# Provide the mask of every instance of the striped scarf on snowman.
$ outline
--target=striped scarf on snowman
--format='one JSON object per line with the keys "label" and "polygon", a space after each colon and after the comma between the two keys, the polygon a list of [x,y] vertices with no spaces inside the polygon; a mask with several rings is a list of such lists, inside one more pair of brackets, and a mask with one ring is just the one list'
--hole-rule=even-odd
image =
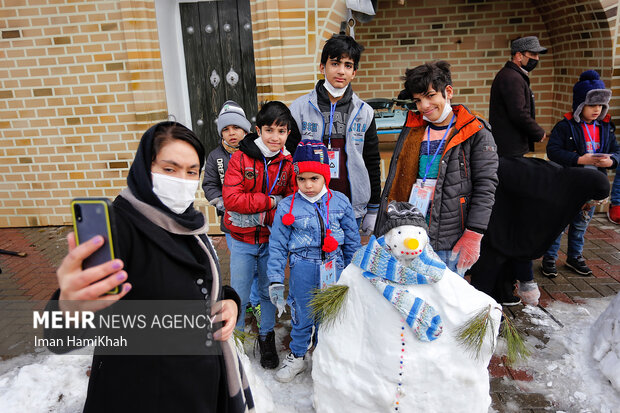
{"label": "striped scarf on snowman", "polygon": [[442,277],[446,266],[435,253],[428,243],[420,255],[413,259],[410,265],[405,267],[394,257],[386,245],[383,236],[378,238],[372,236],[367,244],[355,253],[352,263],[360,267],[363,274],[401,314],[416,336],[422,341],[433,341],[441,335],[443,328],[441,317],[433,307],[409,292],[408,286],[412,285],[431,284],[438,282]]}

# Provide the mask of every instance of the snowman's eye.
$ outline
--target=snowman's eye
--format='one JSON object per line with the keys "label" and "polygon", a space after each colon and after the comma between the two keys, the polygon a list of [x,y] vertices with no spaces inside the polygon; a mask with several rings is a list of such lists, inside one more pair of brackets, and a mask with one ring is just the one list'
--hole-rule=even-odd
{"label": "snowman's eye", "polygon": [[401,231],[398,231],[398,234],[401,234]]}

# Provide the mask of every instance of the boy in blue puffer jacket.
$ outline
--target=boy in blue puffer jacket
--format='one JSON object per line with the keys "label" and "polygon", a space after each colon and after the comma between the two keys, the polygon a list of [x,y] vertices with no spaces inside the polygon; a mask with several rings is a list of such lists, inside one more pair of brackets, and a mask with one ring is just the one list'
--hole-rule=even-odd
{"label": "boy in blue puffer jacket", "polygon": [[308,307],[312,290],[338,280],[341,272],[351,261],[354,253],[362,246],[352,205],[343,193],[329,190],[330,172],[327,148],[319,141],[304,138],[298,145],[293,158],[293,165],[298,191],[281,201],[278,205],[269,240],[269,255],[267,275],[271,284],[269,290],[271,300],[281,313],[284,309],[284,271],[288,257],[290,268],[289,293],[287,301],[291,310],[292,325],[290,351],[275,376],[279,382],[289,382],[298,374],[305,370],[305,355],[310,344],[314,322]]}

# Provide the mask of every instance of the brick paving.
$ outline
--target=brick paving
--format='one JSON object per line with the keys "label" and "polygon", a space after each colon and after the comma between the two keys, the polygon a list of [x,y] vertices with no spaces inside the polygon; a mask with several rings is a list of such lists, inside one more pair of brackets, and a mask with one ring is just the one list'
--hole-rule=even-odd
{"label": "brick paving", "polygon": [[[59,265],[67,250],[65,237],[70,227],[44,227],[40,228],[0,228],[0,249],[19,251],[29,254],[24,258],[0,254],[0,300],[46,300],[56,288],[55,268]],[[541,288],[541,307],[548,307],[554,300],[571,304],[580,303],[586,298],[613,296],[620,292],[620,227],[610,223],[604,214],[596,214],[587,231],[584,255],[594,275],[590,277],[583,277],[575,274],[565,266],[566,236],[563,237],[557,266],[559,273],[556,279],[548,279],[540,273],[540,259],[535,262],[535,279]],[[519,383],[532,381],[532,375],[526,371],[508,367],[502,359],[494,355],[490,365],[492,407],[499,412],[541,412],[553,409],[552,404],[542,394],[528,393]],[[522,315],[523,306],[514,306],[506,310],[521,330],[540,339],[544,344],[548,340],[536,326],[528,322],[529,318]],[[228,271],[230,259],[224,236],[211,237],[220,259],[225,283],[229,283]]]}

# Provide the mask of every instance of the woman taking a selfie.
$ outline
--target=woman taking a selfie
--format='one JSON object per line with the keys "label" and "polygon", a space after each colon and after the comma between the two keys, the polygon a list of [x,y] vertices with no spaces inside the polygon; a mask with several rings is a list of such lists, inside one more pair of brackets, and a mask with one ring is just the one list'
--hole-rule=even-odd
{"label": "woman taking a selfie", "polygon": [[[84,412],[253,412],[253,400],[231,337],[238,314],[239,298],[232,288],[220,285],[219,265],[213,248],[206,235],[207,226],[203,214],[192,207],[205,157],[203,145],[191,130],[175,122],[163,122],[153,126],[144,133],[127,178],[128,186],[113,202],[119,258],[82,271],[82,261],[103,245],[103,237],[97,236],[76,246],[74,233],[68,235],[69,251],[57,271],[59,289],[52,298],[61,310],[69,309],[70,300],[81,300],[80,310],[98,311],[120,300],[210,300],[216,320],[223,326],[213,334],[221,349],[217,355],[165,356],[138,356],[98,355],[95,349]],[[104,294],[118,285],[122,291],[114,296]]]}

